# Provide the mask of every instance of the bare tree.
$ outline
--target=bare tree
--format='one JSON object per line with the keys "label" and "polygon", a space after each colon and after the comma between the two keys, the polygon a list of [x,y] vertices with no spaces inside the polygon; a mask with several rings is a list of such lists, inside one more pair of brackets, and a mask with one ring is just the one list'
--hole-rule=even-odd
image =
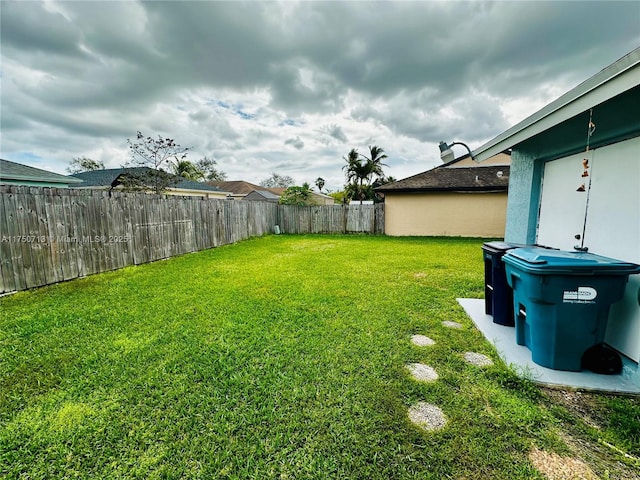
{"label": "bare tree", "polygon": [[205,156],[196,163],[196,167],[204,174],[204,179],[208,181],[223,181],[227,179],[227,174],[221,170],[216,167],[217,161],[209,158]]}
{"label": "bare tree", "polygon": [[281,175],[277,173],[273,172],[270,177],[260,182],[260,186],[271,188],[277,187],[286,188],[293,186],[294,182],[293,178],[289,176],[285,175]]}
{"label": "bare tree", "polygon": [[66,169],[68,173],[73,174],[90,171],[105,169],[105,166],[103,162],[94,160],[88,157],[83,156],[81,157],[74,157]]}
{"label": "bare tree", "polygon": [[127,183],[123,186],[129,190],[149,190],[159,194],[176,184],[180,177],[167,173],[164,169],[170,169],[172,161],[178,164],[186,159],[187,153],[190,149],[179,145],[172,138],[164,138],[158,135],[157,139],[152,137],[146,137],[138,130],[135,140],[127,139],[132,159],[125,165],[127,169]]}

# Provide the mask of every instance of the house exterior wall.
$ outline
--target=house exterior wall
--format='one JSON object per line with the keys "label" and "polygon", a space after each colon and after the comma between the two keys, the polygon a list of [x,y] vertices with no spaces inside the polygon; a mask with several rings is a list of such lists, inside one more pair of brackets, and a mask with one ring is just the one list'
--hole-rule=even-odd
{"label": "house exterior wall", "polygon": [[[508,148],[512,148],[512,155],[505,241],[520,243],[538,243],[569,250],[583,241],[590,252],[640,264],[640,168],[638,162],[640,147],[640,117],[635,106],[640,104],[640,47],[537,112],[473,152],[480,161]],[[624,299],[611,306],[605,341],[636,362],[640,361],[640,275],[632,275],[626,287]],[[585,157],[590,163],[589,178],[581,178],[581,163]],[[576,187],[585,181],[585,193],[576,193]],[[575,175],[570,164],[563,162],[571,162],[576,165]],[[594,188],[589,191],[589,180]]]}
{"label": "house exterior wall", "polygon": [[[640,221],[637,197],[640,186],[640,172],[637,168],[637,152],[640,147],[640,136],[592,149],[590,153],[592,168],[589,175],[604,176],[606,188],[592,190],[585,228],[585,244],[590,252],[640,264],[638,245],[634,239],[638,237]],[[553,199],[552,204],[557,206],[556,217],[542,214],[541,207],[550,202],[549,198],[542,199],[546,163],[581,159],[583,155],[568,155],[562,158],[549,160],[548,150],[539,149],[536,153],[525,145],[522,149],[514,146],[510,176],[509,200],[505,233],[505,241],[517,243],[538,243],[553,247],[569,250],[581,241],[574,238],[575,224],[561,219],[565,215],[571,219],[576,215],[584,219],[584,208],[579,212],[569,211],[577,187],[581,180],[581,162],[576,162],[576,176],[568,183],[566,202],[559,197]],[[640,361],[640,275],[632,275],[629,280],[623,300],[614,304],[611,309],[605,341],[634,361]],[[558,149],[558,143],[549,143],[549,149]],[[625,167],[615,167],[618,161],[625,161]],[[558,126],[557,137],[562,138],[562,127]],[[547,186],[558,179],[548,177]],[[558,168],[550,169],[546,173],[551,176]]]}
{"label": "house exterior wall", "polygon": [[315,205],[334,205],[335,203],[334,198],[327,195],[318,195],[314,193],[312,193],[312,200]]}
{"label": "house exterior wall", "polygon": [[[481,166],[506,166],[510,165],[511,161],[511,155],[504,153],[499,153],[487,159],[482,161]],[[456,161],[454,165],[449,166],[448,168],[475,167],[479,166],[478,162],[475,161],[469,157]]]}
{"label": "house exterior wall", "polygon": [[385,234],[392,236],[453,236],[499,238],[504,236],[507,202],[507,192],[495,193],[421,192],[411,193],[387,193],[385,195]]}
{"label": "house exterior wall", "polygon": [[[220,192],[204,190],[197,190],[174,188],[169,188],[163,192],[163,195],[180,196],[186,196],[203,197],[211,199],[227,199],[227,192]],[[87,187],[72,187],[77,190],[89,190],[93,189],[100,190],[110,190],[110,187],[98,186],[89,186]],[[114,191],[124,192],[122,186],[117,186]],[[144,193],[152,194],[151,190]],[[130,192],[134,194],[138,192]],[[44,186],[43,184],[38,186]]]}
{"label": "house exterior wall", "polygon": [[163,193],[167,195],[186,196],[191,196],[204,197],[212,199],[226,199],[226,192],[220,192],[204,190],[195,190],[175,188],[170,188]]}
{"label": "house exterior wall", "polygon": [[542,176],[543,163],[528,153],[515,150],[512,153],[512,161],[510,169],[508,203],[506,212],[505,241],[513,243],[530,244],[535,243]]}
{"label": "house exterior wall", "polygon": [[[569,250],[583,241],[589,252],[640,264],[640,164],[636,155],[640,150],[640,137],[551,161],[546,163],[540,205],[539,224],[537,238],[539,243]],[[632,275],[627,285],[624,298],[612,306],[605,341],[635,361],[640,360],[640,275]],[[589,177],[580,178],[583,157],[589,157]],[[581,182],[585,182],[586,192],[576,192],[576,188]],[[582,239],[575,239],[577,233]]]}

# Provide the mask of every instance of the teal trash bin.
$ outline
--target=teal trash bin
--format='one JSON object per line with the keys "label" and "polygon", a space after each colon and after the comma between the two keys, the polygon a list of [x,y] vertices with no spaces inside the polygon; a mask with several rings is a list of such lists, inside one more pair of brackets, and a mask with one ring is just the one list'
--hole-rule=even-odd
{"label": "teal trash bin", "polygon": [[507,281],[513,290],[516,342],[529,348],[534,362],[545,367],[558,370],[580,371],[584,351],[604,340],[610,306],[622,298],[629,275],[640,273],[640,265],[630,263],[585,252],[573,252],[527,247],[509,250],[502,258],[505,264]]}

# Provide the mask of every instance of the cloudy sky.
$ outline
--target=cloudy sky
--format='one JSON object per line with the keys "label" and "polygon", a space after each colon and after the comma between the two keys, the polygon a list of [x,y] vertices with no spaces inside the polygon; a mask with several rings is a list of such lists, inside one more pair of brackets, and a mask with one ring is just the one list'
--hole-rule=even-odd
{"label": "cloudy sky", "polygon": [[429,169],[440,163],[437,142],[457,140],[476,148],[640,45],[640,2],[589,1],[521,2],[236,2],[190,1],[184,2],[1,1],[1,157],[63,174],[72,157],[89,156],[115,169],[128,160],[127,140],[137,133],[174,138],[180,145],[193,147],[188,159],[213,158],[230,179],[257,183],[275,173],[292,176],[298,184],[323,177],[333,191],[343,186],[343,158],[352,147],[366,153],[368,145],[382,146],[388,155],[386,173],[400,179]]}

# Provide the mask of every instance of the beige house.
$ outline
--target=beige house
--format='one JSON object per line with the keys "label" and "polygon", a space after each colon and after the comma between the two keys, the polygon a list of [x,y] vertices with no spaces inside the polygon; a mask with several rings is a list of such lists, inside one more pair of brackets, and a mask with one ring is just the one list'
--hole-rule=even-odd
{"label": "beige house", "polygon": [[328,195],[318,192],[313,191],[311,195],[313,204],[316,205],[333,205],[336,203],[335,202],[334,198]]}
{"label": "beige house", "polygon": [[392,236],[447,236],[503,238],[505,229],[510,163],[510,154],[501,153],[479,164],[475,163],[468,155],[425,172],[377,188],[375,192],[384,194],[385,208],[385,234]]}

